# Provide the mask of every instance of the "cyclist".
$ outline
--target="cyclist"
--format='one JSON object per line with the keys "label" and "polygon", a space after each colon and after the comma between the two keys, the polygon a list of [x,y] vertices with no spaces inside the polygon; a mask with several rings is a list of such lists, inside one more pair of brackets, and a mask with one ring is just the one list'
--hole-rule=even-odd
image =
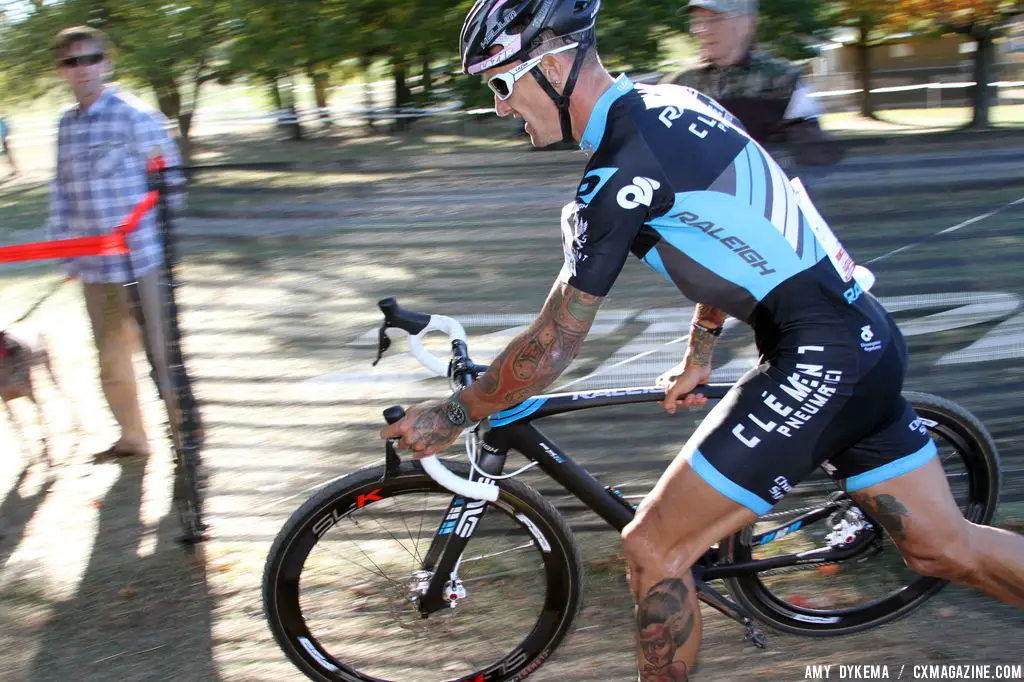
{"label": "cyclist", "polygon": [[710,545],[756,520],[819,465],[891,534],[910,566],[920,573],[968,584],[1004,601],[1024,606],[1024,536],[967,523],[954,502],[934,445],[900,392],[907,365],[906,344],[891,317],[852,277],[853,266],[809,202],[727,111],[698,91],[674,85],[636,86],[624,75],[614,79],[601,64],[593,43],[600,0],[477,0],[459,36],[464,73],[484,76],[495,94],[496,114],[521,118],[535,147],[573,138],[590,157],[575,199],[562,210],[565,263],[537,319],[509,344],[474,385],[445,399],[413,407],[405,418],[380,432],[422,457],[444,451],[471,424],[543,391],[571,364],[630,251],[698,303],[684,360],[667,380],[663,405],[668,412],[707,404],[698,388],[710,376],[712,351],[728,314],[752,325],[761,359],[708,415],[651,491],[622,535],[636,606],[638,670],[642,680],[682,680],[694,668],[702,626],[689,568]]}

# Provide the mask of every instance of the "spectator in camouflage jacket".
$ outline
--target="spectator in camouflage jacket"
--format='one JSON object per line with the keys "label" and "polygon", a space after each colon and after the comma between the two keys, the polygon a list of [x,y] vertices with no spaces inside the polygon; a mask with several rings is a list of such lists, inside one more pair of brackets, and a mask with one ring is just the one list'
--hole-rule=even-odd
{"label": "spectator in camouflage jacket", "polygon": [[752,45],[756,29],[757,0],[691,0],[689,4],[691,29],[700,43],[703,64],[696,68],[667,76],[662,82],[692,87],[715,99],[739,119],[753,139],[764,145],[792,143],[811,143],[786,145],[798,163],[816,165],[837,163],[842,155],[838,145],[828,143],[817,119],[822,110],[802,76],[801,68],[786,60],[775,57]]}

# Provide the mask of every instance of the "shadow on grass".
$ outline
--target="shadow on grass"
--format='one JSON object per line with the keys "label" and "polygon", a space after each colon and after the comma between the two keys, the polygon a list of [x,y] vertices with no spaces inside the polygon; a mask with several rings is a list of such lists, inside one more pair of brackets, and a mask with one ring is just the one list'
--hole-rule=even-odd
{"label": "shadow on grass", "polygon": [[58,605],[42,631],[41,644],[25,678],[32,682],[53,682],[67,680],[105,682],[116,679],[122,682],[178,680],[209,682],[220,679],[213,664],[211,627],[213,600],[209,594],[205,571],[192,563],[175,539],[179,530],[175,513],[166,514],[154,532],[158,535],[154,552],[140,558],[138,551],[146,531],[140,519],[146,464],[146,458],[120,459],[118,478],[101,502],[95,544],[76,597]]}
{"label": "shadow on grass", "polygon": [[45,500],[53,481],[50,475],[32,494],[23,495],[21,491],[22,485],[30,472],[27,465],[19,474],[0,506],[0,566],[5,566],[13,553],[21,543],[24,538],[27,526]]}

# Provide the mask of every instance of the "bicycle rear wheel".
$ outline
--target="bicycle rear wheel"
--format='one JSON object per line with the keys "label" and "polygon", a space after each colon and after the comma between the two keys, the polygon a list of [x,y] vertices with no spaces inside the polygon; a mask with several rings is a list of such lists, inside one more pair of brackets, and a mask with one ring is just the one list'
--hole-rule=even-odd
{"label": "bicycle rear wheel", "polygon": [[[492,681],[525,678],[549,657],[568,631],[581,603],[583,573],[576,544],[563,518],[536,491],[514,480],[499,481],[501,495],[495,504],[457,499],[427,476],[418,463],[405,462],[396,475],[383,480],[384,467],[366,469],[331,484],[297,510],[282,529],[269,553],[263,580],[264,605],[270,629],[287,657],[311,679],[320,681],[445,680]],[[422,617],[416,598],[433,573],[427,555],[432,543],[472,534],[456,570],[464,592],[453,602],[457,605]],[[459,476],[469,476],[467,466],[451,466]]]}
{"label": "bicycle rear wheel", "polygon": [[[831,564],[805,564],[775,569],[727,580],[730,594],[762,622],[778,630],[805,635],[840,635],[871,628],[909,613],[945,586],[947,581],[921,576],[907,567],[896,545],[882,529],[869,527],[857,532],[874,534],[870,549],[850,559]],[[933,395],[909,392],[904,393],[929,431],[936,446],[955,500],[967,520],[984,525],[993,519],[1001,486],[997,448],[981,421],[958,405]],[[762,537],[760,544],[754,537],[789,523],[808,510],[825,505],[827,496],[838,494],[834,483],[823,475],[816,475],[795,488],[774,510],[724,542],[727,558],[735,563],[808,551],[827,546],[832,524],[824,520],[774,537]]]}

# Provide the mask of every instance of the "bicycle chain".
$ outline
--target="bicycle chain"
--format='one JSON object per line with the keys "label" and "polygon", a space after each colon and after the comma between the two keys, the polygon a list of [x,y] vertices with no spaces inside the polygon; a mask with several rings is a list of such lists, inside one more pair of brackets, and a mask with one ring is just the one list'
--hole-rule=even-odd
{"label": "bicycle chain", "polygon": [[834,561],[824,561],[820,562],[812,562],[796,566],[784,567],[757,572],[758,578],[776,575],[780,575],[818,569],[820,567],[828,565],[838,565],[842,562]]}
{"label": "bicycle chain", "polygon": [[[812,562],[795,566],[784,567],[757,572],[759,577],[764,577],[782,575],[818,569],[820,567],[828,565],[838,565],[842,562],[834,561],[824,561],[820,562]],[[758,520],[763,520],[785,516],[790,516],[802,514],[820,509],[820,506],[814,506],[776,512],[761,516]]]}
{"label": "bicycle chain", "polygon": [[757,520],[763,520],[785,516],[797,515],[816,510],[822,508],[819,506],[808,507],[789,510],[781,511],[760,516]]}

